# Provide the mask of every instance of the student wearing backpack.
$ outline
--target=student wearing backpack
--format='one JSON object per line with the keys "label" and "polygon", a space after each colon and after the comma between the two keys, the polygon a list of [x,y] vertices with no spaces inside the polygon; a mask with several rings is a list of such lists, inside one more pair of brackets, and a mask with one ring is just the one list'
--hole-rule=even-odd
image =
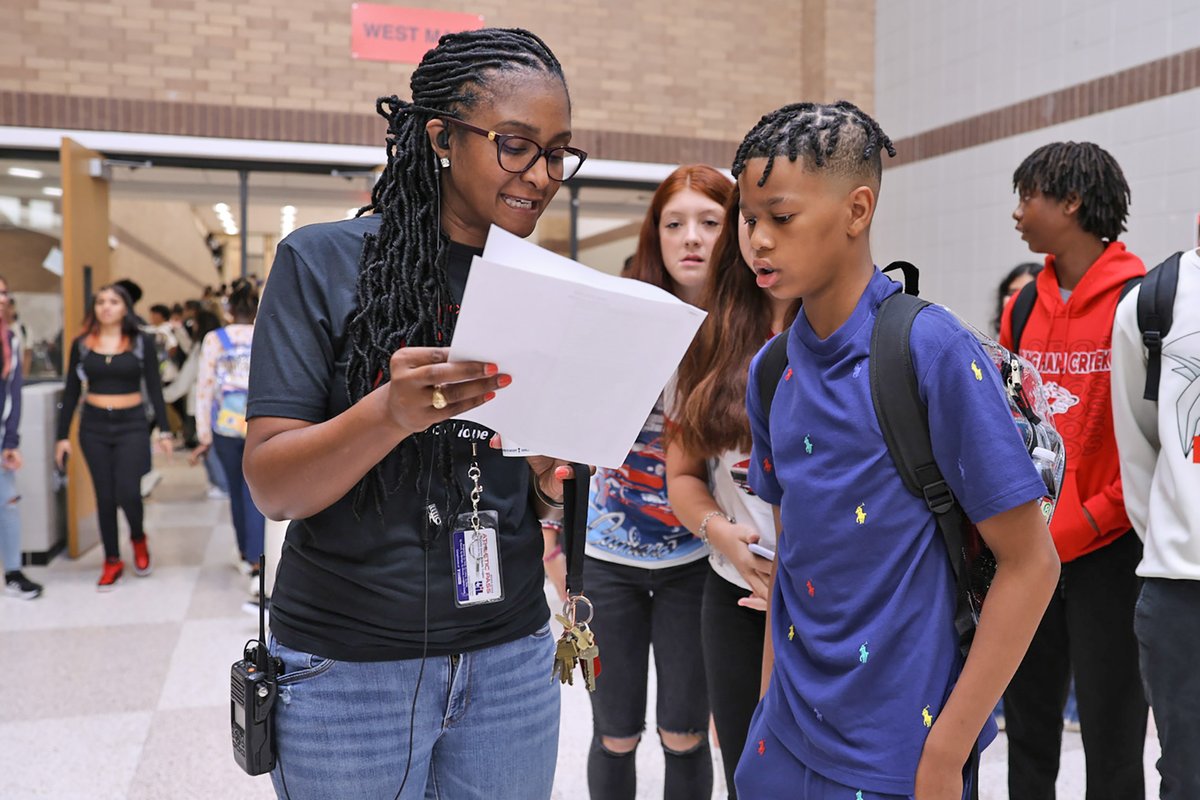
{"label": "student wearing backpack", "polygon": [[61,409],[58,420],[55,460],[62,471],[71,452],[69,427],[82,394],[83,400],[78,436],[96,493],[97,513],[105,559],[97,590],[110,591],[123,574],[124,564],[120,557],[117,521],[118,506],[125,514],[131,532],[135,575],[146,576],[152,569],[143,520],[141,477],[150,470],[151,456],[144,408],[143,387],[151,402],[161,451],[168,454],[173,450],[172,435],[167,421],[153,335],[141,332],[130,297],[123,287],[113,284],[98,289],[80,335],[72,342]]}
{"label": "student wearing backpack", "polygon": [[709,698],[721,750],[729,799],[736,798],[734,772],[759,695],[770,561],[750,551],[750,542],[774,551],[775,529],[772,507],[754,494],[747,483],[751,435],[744,402],[749,363],[767,339],[788,327],[799,309],[796,301],[775,299],[757,286],[747,228],[741,217],[737,190],[727,203],[724,224],[716,245],[701,304],[709,313],[678,371],[676,415],[670,428],[666,460],[669,500],[680,520],[709,546],[709,564],[701,609],[702,646]]}
{"label": "student wearing backpack", "polygon": [[1067,468],[1062,495],[1050,528],[1063,566],[1060,588],[1054,595],[1026,657],[1005,694],[1006,731],[1009,743],[1009,790],[1011,797],[1033,800],[1053,799],[1060,758],[1064,703],[1073,673],[1087,769],[1087,800],[1135,800],[1144,797],[1143,754],[1147,721],[1133,621],[1140,581],[1134,573],[1143,549],[1125,511],[1118,453],[1113,428],[1109,363],[1113,321],[1120,295],[1145,274],[1144,264],[1119,241],[1128,213],[1129,189],[1119,165],[1108,152],[1093,143],[1060,142],[1039,147],[1014,171],[1013,186],[1020,199],[1012,217],[1032,252],[1047,254],[1043,271],[1005,308],[1000,343],[1027,358],[1040,373],[1052,395],[1051,411],[1067,447]]}
{"label": "student wearing backpack", "polygon": [[250,364],[250,353],[259,299],[257,290],[249,281],[236,284],[229,300],[233,323],[206,334],[203,340],[196,384],[195,410],[196,428],[199,445],[192,453],[191,463],[196,464],[212,449],[215,453],[228,484],[232,516],[239,553],[251,579],[251,595],[257,595],[259,564],[263,551],[265,519],[254,503],[242,471],[246,426],[245,416]]}
{"label": "student wearing backpack", "polygon": [[878,425],[872,393],[871,341],[878,309],[901,288],[874,268],[868,239],[882,172],[880,151],[896,152],[876,122],[851,103],[798,103],[768,114],[746,135],[733,164],[750,233],[758,284],[777,298],[804,298],[800,314],[786,334],[786,360],[766,417],[757,375],[770,346],[753,361],[746,399],[753,443],[749,482],[759,496],[775,506],[781,526],[772,584],[764,662],[764,692],[735,775],[740,798],[916,798],[920,800],[957,800],[969,792],[976,750],[996,735],[990,714],[1023,654],[1058,577],[1058,564],[1038,500],[1047,490],[1016,430],[997,373],[973,334],[941,307],[928,306],[915,316],[911,329],[912,378],[927,409],[928,443],[954,499],[996,555],[998,567],[965,664],[955,623],[959,596],[953,562],[929,504],[908,490]]}
{"label": "student wearing backpack", "polygon": [[1163,755],[1158,762],[1162,800],[1182,800],[1200,797],[1200,628],[1200,392],[1200,249],[1175,255],[1153,270],[1118,306],[1112,340],[1112,386],[1114,431],[1120,453],[1125,509],[1145,549],[1136,573],[1144,580],[1133,619],[1139,644],[1141,676],[1147,698],[1152,708]]}

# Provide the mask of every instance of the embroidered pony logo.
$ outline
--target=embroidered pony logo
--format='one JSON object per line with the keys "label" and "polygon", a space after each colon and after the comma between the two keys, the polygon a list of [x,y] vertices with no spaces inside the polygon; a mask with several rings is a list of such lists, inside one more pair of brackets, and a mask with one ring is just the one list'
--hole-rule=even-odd
{"label": "embroidered pony logo", "polygon": [[973,374],[976,381],[983,381],[983,374],[977,364],[975,360],[972,360],[971,365],[971,369]]}
{"label": "embroidered pony logo", "polygon": [[870,656],[870,653],[868,649],[868,643],[864,642],[859,649],[859,659],[860,663],[865,664],[867,663]]}
{"label": "embroidered pony logo", "polygon": [[794,626],[789,626],[789,630],[788,637],[789,641],[794,640],[795,634],[795,630]]}
{"label": "embroidered pony logo", "polygon": [[784,377],[784,382],[790,381],[793,375],[793,370],[789,367]]}
{"label": "embroidered pony logo", "polygon": [[933,719],[930,713],[930,707],[927,705],[922,711],[923,724],[927,728],[931,728]]}
{"label": "embroidered pony logo", "polygon": [[806,581],[806,586],[810,597],[815,596],[815,588],[811,580]]}
{"label": "embroidered pony logo", "polygon": [[857,508],[855,514],[856,522],[859,526],[865,524],[867,517],[865,510],[865,503],[860,503]]}
{"label": "embroidered pony logo", "polygon": [[806,454],[811,455],[813,452],[813,443],[807,434],[804,439],[804,445]]}
{"label": "embroidered pony logo", "polygon": [[757,746],[757,751],[760,756],[764,755],[765,749],[765,740],[760,739]]}

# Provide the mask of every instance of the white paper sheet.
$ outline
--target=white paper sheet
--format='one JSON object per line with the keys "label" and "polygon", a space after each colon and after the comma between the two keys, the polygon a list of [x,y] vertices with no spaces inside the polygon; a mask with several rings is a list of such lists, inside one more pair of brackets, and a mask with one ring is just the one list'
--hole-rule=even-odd
{"label": "white paper sheet", "polygon": [[507,455],[536,453],[613,469],[621,466],[662,390],[674,372],[707,314],[650,284],[607,275],[550,252],[493,226],[482,257],[474,258],[450,350],[451,361],[472,360],[493,362],[514,381],[491,402],[460,416],[501,433]]}

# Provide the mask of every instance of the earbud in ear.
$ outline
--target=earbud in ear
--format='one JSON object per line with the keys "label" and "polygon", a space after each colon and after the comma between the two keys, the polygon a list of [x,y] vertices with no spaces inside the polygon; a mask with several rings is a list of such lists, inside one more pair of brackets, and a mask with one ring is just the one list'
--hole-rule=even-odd
{"label": "earbud in ear", "polygon": [[447,130],[443,130],[437,135],[436,139],[438,146],[442,148],[449,148],[449,135]]}

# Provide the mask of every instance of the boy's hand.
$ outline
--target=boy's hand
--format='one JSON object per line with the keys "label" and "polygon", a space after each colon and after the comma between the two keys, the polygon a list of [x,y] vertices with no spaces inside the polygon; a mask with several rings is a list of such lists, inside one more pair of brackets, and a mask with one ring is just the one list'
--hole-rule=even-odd
{"label": "boy's hand", "polygon": [[934,748],[929,747],[928,739],[917,769],[914,800],[962,800],[964,789],[962,773],[963,765],[936,752]]}

